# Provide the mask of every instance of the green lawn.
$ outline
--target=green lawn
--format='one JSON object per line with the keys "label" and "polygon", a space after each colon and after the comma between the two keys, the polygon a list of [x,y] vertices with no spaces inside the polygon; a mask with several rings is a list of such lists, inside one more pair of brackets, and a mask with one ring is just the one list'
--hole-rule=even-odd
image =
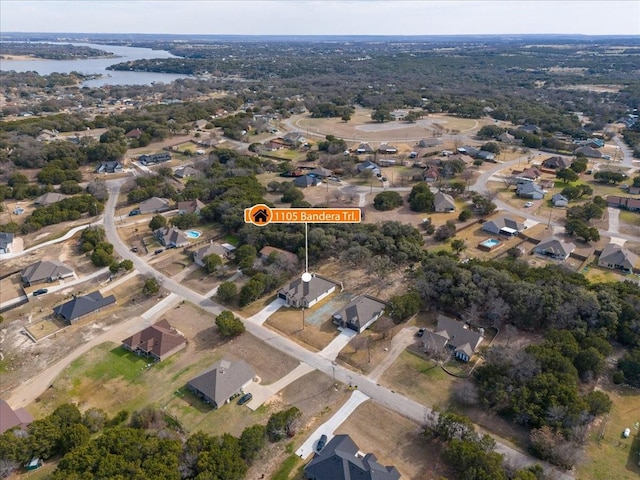
{"label": "green lawn", "polygon": [[94,380],[105,381],[121,377],[130,382],[138,380],[142,374],[147,365],[153,363],[150,359],[146,359],[126,350],[120,346],[114,348],[114,343],[104,343],[95,349],[104,354],[102,361],[91,363],[84,356],[74,361],[69,368],[69,375],[74,375],[82,371],[83,376]]}
{"label": "green lawn", "polygon": [[630,225],[640,226],[640,213],[631,211],[621,210],[619,216],[620,221]]}

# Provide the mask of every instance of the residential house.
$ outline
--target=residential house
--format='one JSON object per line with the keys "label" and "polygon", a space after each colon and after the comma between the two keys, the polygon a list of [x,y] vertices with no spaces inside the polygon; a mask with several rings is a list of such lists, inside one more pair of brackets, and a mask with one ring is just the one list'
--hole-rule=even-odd
{"label": "residential house", "polygon": [[498,141],[508,144],[514,144],[516,140],[515,137],[507,132],[503,133],[497,137]]}
{"label": "residential house", "polygon": [[316,275],[312,275],[310,282],[303,282],[301,278],[294,279],[289,285],[278,290],[278,298],[285,300],[287,306],[299,308],[309,308],[329,295],[334,292],[336,288],[336,284],[328,280]]}
{"label": "residential house", "polygon": [[15,410],[12,409],[5,400],[0,398],[0,435],[7,431],[17,427],[22,429],[34,421],[33,417],[23,408],[19,408]]}
{"label": "residential house", "polygon": [[332,320],[335,325],[353,330],[359,333],[363,332],[367,328],[375,322],[383,314],[387,304],[376,298],[366,295],[361,295],[354,298],[342,309],[336,312],[332,316]]}
{"label": "residential house", "polygon": [[466,145],[462,147],[458,147],[457,150],[458,153],[468,155],[474,158],[476,157],[481,150],[477,148],[470,146]]}
{"label": "residential house", "polygon": [[[465,154],[457,153],[455,154],[448,155],[447,161],[448,160],[459,160],[463,161],[466,165],[468,165],[472,164],[474,160],[471,156]],[[433,159],[436,160],[437,162],[437,159]]]}
{"label": "residential house", "polygon": [[307,141],[306,137],[299,132],[290,132],[284,135],[283,140],[290,146],[296,148],[306,143]]}
{"label": "residential house", "polygon": [[542,131],[541,130],[537,125],[533,124],[526,124],[522,126],[517,129],[524,131],[528,133],[538,134]]}
{"label": "residential house", "polygon": [[550,257],[557,260],[566,260],[576,247],[574,243],[564,242],[554,237],[549,237],[542,240],[533,250],[536,253],[540,255]]}
{"label": "residential house", "polygon": [[253,368],[243,360],[237,360],[231,361],[226,359],[222,359],[214,364],[211,368],[187,383],[187,388],[206,403],[210,404],[215,408],[219,408],[230,401],[231,397],[243,391],[246,387],[250,385],[256,375]]}
{"label": "residential house", "polygon": [[306,188],[311,186],[315,186],[318,184],[318,180],[315,176],[307,175],[303,175],[297,177],[292,181],[293,185],[299,188]]}
{"label": "residential house", "polygon": [[532,199],[537,200],[544,198],[546,192],[533,182],[525,182],[521,183],[518,183],[516,187],[516,193],[519,197],[524,198],[528,198]]}
{"label": "residential house", "polygon": [[423,173],[423,181],[428,182],[434,182],[438,180],[440,176],[440,173],[438,169],[434,167],[426,167]]}
{"label": "residential house", "polygon": [[572,164],[572,160],[568,158],[558,156],[554,156],[546,159],[542,161],[542,167],[548,169],[553,170],[557,170],[569,168]]}
{"label": "residential house", "polygon": [[446,212],[451,212],[455,211],[455,203],[452,197],[445,193],[438,191],[434,196],[434,206],[435,212],[441,213]]}
{"label": "residential house", "polygon": [[223,258],[230,258],[236,248],[236,247],[230,244],[226,243],[221,244],[215,243],[212,240],[209,244],[193,252],[193,259],[196,264],[202,267],[205,267],[205,263],[204,259],[211,255],[217,255]]}
{"label": "residential house", "polygon": [[439,138],[426,138],[421,140],[420,140],[417,145],[422,148],[429,148],[437,146],[442,144],[442,140]]}
{"label": "residential house", "polygon": [[308,175],[323,179],[326,178],[333,176],[333,172],[330,170],[323,167],[318,167],[308,172]]}
{"label": "residential house", "polygon": [[138,139],[144,132],[140,129],[138,128],[134,128],[125,134],[126,139]]}
{"label": "residential house", "polygon": [[625,273],[632,273],[635,266],[638,262],[638,256],[617,244],[610,243],[605,246],[600,255],[598,261],[598,266],[611,269],[623,271]]}
{"label": "residential house", "polygon": [[167,162],[167,161],[171,160],[171,155],[167,152],[156,153],[158,154],[144,155],[139,155],[138,160],[143,166],[155,165],[161,163]]}
{"label": "residential house", "polygon": [[366,170],[371,170],[373,174],[377,176],[381,174],[381,171],[379,166],[373,162],[369,160],[364,161],[364,162],[357,164],[356,168],[358,173],[361,173]]}
{"label": "residential house", "polygon": [[579,155],[581,154],[589,158],[600,158],[604,155],[598,150],[591,147],[585,146],[579,148],[573,151],[574,155]]}
{"label": "residential house", "polygon": [[287,148],[285,144],[273,140],[266,142],[264,145],[265,150],[268,151],[276,151],[281,150]]}
{"label": "residential house", "polygon": [[370,453],[366,454],[361,453],[359,448],[348,435],[341,434],[333,437],[314,457],[304,468],[304,475],[306,480],[400,480],[400,472],[393,466],[384,466],[379,464],[374,454]]}
{"label": "residential house", "polygon": [[121,162],[117,161],[106,161],[100,163],[96,169],[96,173],[119,173],[123,172],[124,168]]}
{"label": "residential house", "polygon": [[356,152],[356,154],[373,154],[374,152],[373,148],[367,143],[362,143],[357,147]]}
{"label": "residential house", "polygon": [[639,195],[640,193],[640,186],[630,186],[627,191],[628,194],[635,195]]}
{"label": "residential house", "polygon": [[435,332],[426,331],[422,339],[423,348],[427,351],[437,351],[446,348],[451,350],[456,358],[465,362],[469,361],[481,343],[483,338],[483,332],[473,330],[464,323],[450,318],[443,315],[438,315],[437,320],[437,326]]}
{"label": "residential house", "polygon": [[542,176],[542,172],[538,169],[535,167],[529,167],[518,174],[518,177],[525,178],[532,180],[535,180]]}
{"label": "residential house", "polygon": [[116,298],[112,295],[104,298],[99,291],[95,291],[83,296],[74,296],[72,300],[55,307],[53,310],[54,315],[63,318],[67,323],[72,324],[76,323],[81,317],[98,311],[105,307],[116,303]]}
{"label": "residential house", "polygon": [[58,261],[53,260],[51,261],[39,261],[28,266],[20,272],[22,281],[25,286],[31,286],[39,283],[48,282],[52,282],[73,276],[74,272],[72,268],[65,264]]}
{"label": "residential house", "polygon": [[475,157],[484,161],[493,162],[495,162],[495,154],[491,152],[480,150],[475,156]]}
{"label": "residential house", "polygon": [[401,110],[397,109],[390,112],[390,114],[394,121],[402,120],[405,118],[408,112],[405,110]]}
{"label": "residential house", "polygon": [[378,151],[379,153],[384,154],[390,155],[391,154],[397,154],[399,150],[395,147],[384,143],[379,146]]}
{"label": "residential house", "polygon": [[154,236],[158,241],[162,245],[168,248],[175,248],[184,246],[189,244],[189,240],[187,236],[180,230],[175,227],[163,227],[154,231]]}
{"label": "residential house", "polygon": [[68,195],[52,192],[48,192],[38,197],[34,200],[34,204],[38,206],[47,206],[61,201],[69,197]]}
{"label": "residential house", "polygon": [[174,172],[174,176],[181,179],[199,175],[203,173],[203,172],[194,168],[190,166],[184,166],[177,168]]}
{"label": "residential house", "polygon": [[202,130],[206,128],[206,126],[209,122],[208,121],[204,119],[201,119],[194,122],[194,128],[198,130]]}
{"label": "residential house", "polygon": [[146,200],[145,200],[140,203],[139,208],[140,214],[157,213],[164,212],[170,210],[169,200],[163,198],[157,197],[152,197]]}
{"label": "residential house", "polygon": [[538,183],[541,188],[546,189],[554,188],[555,184],[554,180],[548,179],[543,179],[538,181]]}
{"label": "residential house", "polygon": [[488,232],[496,235],[500,234],[510,236],[514,236],[521,232],[526,228],[523,223],[517,221],[505,216],[501,216],[493,220],[489,220],[482,225],[481,229]]}
{"label": "residential house", "polygon": [[13,233],[4,232],[0,232],[0,254],[4,254],[11,253],[13,247],[14,235]]}
{"label": "residential house", "polygon": [[289,263],[296,266],[299,262],[297,255],[291,252],[285,250],[270,246],[264,246],[259,252],[259,257],[263,260],[267,260],[273,255],[275,255],[284,258]]}
{"label": "residential house", "polygon": [[640,199],[631,197],[623,197],[611,195],[606,197],[607,203],[609,207],[615,207],[627,210],[634,211],[640,211]]}
{"label": "residential house", "polygon": [[566,197],[559,193],[552,195],[552,202],[554,207],[567,207],[569,202],[569,201]]}
{"label": "residential house", "polygon": [[56,130],[44,129],[42,130],[41,130],[36,138],[37,141],[43,141],[48,142],[57,138],[59,132]]}
{"label": "residential house", "polygon": [[177,203],[178,214],[186,214],[193,213],[200,214],[201,209],[205,207],[205,204],[198,199],[193,200],[181,201]]}
{"label": "residential house", "polygon": [[152,358],[156,361],[162,361],[186,347],[187,341],[185,337],[173,327],[169,323],[165,318],[133,335],[122,341],[122,347],[139,355]]}

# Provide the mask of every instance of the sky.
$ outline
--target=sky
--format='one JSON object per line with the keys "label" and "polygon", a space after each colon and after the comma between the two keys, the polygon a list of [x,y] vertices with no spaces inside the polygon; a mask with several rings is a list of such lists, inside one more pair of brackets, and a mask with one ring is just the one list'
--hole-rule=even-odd
{"label": "sky", "polygon": [[540,33],[608,35],[640,35],[640,0],[527,0],[321,0],[63,0],[0,0],[0,32],[137,33],[268,35],[437,35]]}

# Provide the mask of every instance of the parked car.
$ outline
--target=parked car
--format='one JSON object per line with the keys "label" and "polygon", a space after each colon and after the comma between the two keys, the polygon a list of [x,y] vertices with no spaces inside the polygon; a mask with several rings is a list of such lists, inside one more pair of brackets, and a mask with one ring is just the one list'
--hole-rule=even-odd
{"label": "parked car", "polygon": [[424,334],[426,330],[425,328],[420,328],[416,333],[415,335],[418,337],[422,337]]}
{"label": "parked car", "polygon": [[48,289],[44,288],[36,290],[31,294],[35,297],[48,293]]}
{"label": "parked car", "polygon": [[154,255],[157,255],[163,252],[165,250],[161,249],[158,249],[154,251]]}
{"label": "parked car", "polygon": [[131,248],[131,251],[134,252],[138,252],[138,247],[135,246]]}
{"label": "parked car", "polygon": [[527,208],[531,207],[535,204],[533,202],[529,201],[524,204],[524,207]]}
{"label": "parked car", "polygon": [[318,452],[322,450],[326,444],[327,438],[327,436],[323,434],[320,438],[317,444],[317,448],[316,449]]}
{"label": "parked car", "polygon": [[130,211],[128,215],[129,216],[135,216],[141,214],[140,210],[139,209],[135,209],[131,211]]}
{"label": "parked car", "polygon": [[246,393],[237,401],[238,405],[243,405],[251,400],[253,397],[251,393]]}
{"label": "parked car", "polygon": [[630,435],[630,429],[628,428],[626,428],[623,433],[623,437],[626,438],[628,438]]}

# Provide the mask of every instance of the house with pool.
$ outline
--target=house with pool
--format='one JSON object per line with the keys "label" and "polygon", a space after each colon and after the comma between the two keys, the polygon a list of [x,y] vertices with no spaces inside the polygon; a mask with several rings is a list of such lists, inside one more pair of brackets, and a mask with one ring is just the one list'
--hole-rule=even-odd
{"label": "house with pool", "polygon": [[524,224],[508,216],[502,216],[486,222],[482,224],[481,230],[495,235],[514,236],[526,229]]}
{"label": "house with pool", "polygon": [[162,246],[169,248],[175,248],[185,246],[189,244],[189,239],[186,233],[174,227],[163,227],[154,231],[154,236]]}

